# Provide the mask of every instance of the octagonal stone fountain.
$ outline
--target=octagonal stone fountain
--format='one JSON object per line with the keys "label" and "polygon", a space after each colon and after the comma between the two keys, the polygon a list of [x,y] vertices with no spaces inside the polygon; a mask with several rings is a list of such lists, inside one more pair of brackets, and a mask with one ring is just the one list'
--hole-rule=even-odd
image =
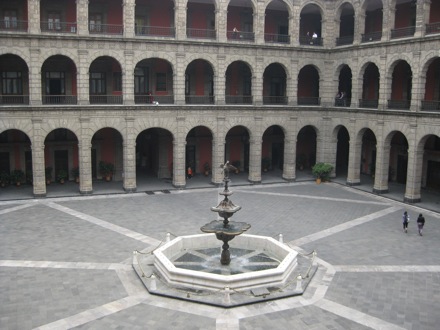
{"label": "octagonal stone fountain", "polygon": [[212,211],[217,213],[224,220],[214,220],[201,227],[203,234],[180,236],[170,240],[168,235],[166,243],[151,251],[134,252],[133,267],[141,280],[150,293],[178,299],[188,300],[223,307],[231,307],[303,294],[316,269],[309,259],[301,256],[287,245],[270,237],[244,234],[251,226],[247,223],[230,221],[230,218],[242,208],[234,204],[230,198],[232,193],[229,189],[229,172],[234,167],[227,162],[222,166],[224,177],[224,190],[220,193],[224,198]]}

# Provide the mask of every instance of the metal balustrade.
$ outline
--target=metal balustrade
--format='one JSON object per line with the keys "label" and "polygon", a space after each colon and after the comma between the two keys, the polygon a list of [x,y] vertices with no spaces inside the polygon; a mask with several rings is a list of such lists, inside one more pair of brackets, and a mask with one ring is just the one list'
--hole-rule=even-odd
{"label": "metal balustrade", "polygon": [[240,41],[252,41],[252,43],[255,39],[255,33],[253,32],[233,31],[227,31],[227,39],[230,40],[235,41],[233,40]]}
{"label": "metal balustrade", "polygon": [[148,26],[136,26],[135,29],[135,35],[138,36],[146,36],[171,37],[175,37],[175,28],[173,27],[168,27]]}
{"label": "metal balustrade", "polygon": [[72,33],[76,34],[77,30],[77,23],[75,22],[49,22],[45,21],[40,23],[40,27],[42,32],[61,33]]}
{"label": "metal balustrade", "polygon": [[60,104],[64,104],[62,105],[69,104],[77,104],[77,96],[75,95],[43,95],[42,98],[42,103],[45,104],[53,104],[51,105]]}
{"label": "metal balustrade", "polygon": [[422,110],[427,111],[431,111],[440,112],[440,101],[424,100],[422,100]]}
{"label": "metal balustrade", "polygon": [[165,104],[169,105],[170,104],[174,104],[174,96],[172,95],[162,95],[142,94],[136,94],[134,98],[135,98],[135,104]]}
{"label": "metal balustrade", "polygon": [[89,99],[90,104],[123,104],[123,99],[122,95],[91,95],[90,94]]}
{"label": "metal balustrade", "polygon": [[290,42],[290,37],[289,35],[277,34],[271,34],[265,33],[264,35],[264,39],[266,43],[280,43],[289,44]]}
{"label": "metal balustrade", "polygon": [[323,46],[323,38],[317,37],[314,38],[309,36],[301,36],[300,38],[299,36],[299,41],[300,45],[317,46]]}
{"label": "metal balustrade", "polygon": [[185,103],[188,104],[214,104],[215,100],[214,96],[200,96],[192,95],[188,95],[186,96],[185,97]]}
{"label": "metal balustrade", "polygon": [[414,36],[415,30],[415,26],[411,26],[409,27],[394,29],[391,30],[391,39],[395,39],[399,38],[410,37]]}
{"label": "metal balustrade", "polygon": [[89,23],[89,34],[106,34],[119,35],[123,35],[123,29],[124,29],[123,25],[100,24],[93,23]]}
{"label": "metal balustrade", "polygon": [[320,97],[298,97],[297,103],[299,104],[297,105],[320,105],[321,102]]}
{"label": "metal balustrade", "polygon": [[6,31],[23,32],[27,32],[28,28],[28,21],[21,20],[5,19],[1,20],[0,21],[0,31]]}
{"label": "metal balustrade", "polygon": [[288,103],[288,97],[286,96],[263,96],[263,104],[266,105],[287,105]]}
{"label": "metal balustrade", "polygon": [[426,24],[426,34],[433,34],[440,33],[440,22],[435,22],[437,23],[432,23]]}
{"label": "metal balustrade", "polygon": [[359,99],[359,107],[362,108],[373,108],[377,109],[378,107],[378,99]]}
{"label": "metal balustrade", "polygon": [[253,102],[253,97],[250,95],[226,95],[225,98],[225,103],[228,104],[252,104]]}
{"label": "metal balustrade", "polygon": [[394,109],[407,110],[410,108],[411,100],[394,100],[388,99],[390,100],[387,100],[388,105],[388,109]]}
{"label": "metal balustrade", "polygon": [[29,95],[0,95],[0,104],[3,105],[12,105],[17,104],[28,105],[29,103]]}
{"label": "metal balustrade", "polygon": [[347,36],[343,37],[340,37],[336,38],[336,46],[349,45],[353,44],[354,38],[354,36]]}
{"label": "metal balustrade", "polygon": [[350,107],[351,103],[351,99],[349,98],[335,98],[334,102],[334,106],[337,107]]}
{"label": "metal balustrade", "polygon": [[361,42],[363,43],[367,42],[380,41],[382,37],[382,31],[378,31],[376,32],[372,32],[364,34],[361,35]]}
{"label": "metal balustrade", "polygon": [[206,29],[201,29],[187,28],[187,37],[189,38],[193,38],[212,39],[216,40],[216,30]]}

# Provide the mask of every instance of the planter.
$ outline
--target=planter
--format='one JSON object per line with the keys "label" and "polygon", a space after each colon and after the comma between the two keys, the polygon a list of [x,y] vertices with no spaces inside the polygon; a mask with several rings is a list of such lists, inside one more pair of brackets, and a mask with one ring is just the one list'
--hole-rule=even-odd
{"label": "planter", "polygon": [[316,178],[316,184],[321,184],[322,181],[321,178]]}

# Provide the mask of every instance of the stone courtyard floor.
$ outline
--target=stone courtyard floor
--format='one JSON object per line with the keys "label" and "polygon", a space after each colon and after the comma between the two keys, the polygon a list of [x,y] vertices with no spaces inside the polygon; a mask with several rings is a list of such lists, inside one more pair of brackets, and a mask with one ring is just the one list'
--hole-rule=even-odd
{"label": "stone courtyard floor", "polygon": [[[173,236],[199,234],[201,225],[216,219],[210,207],[218,205],[220,188],[200,188],[140,193],[11,200],[0,201],[0,329],[194,329],[228,329],[438,329],[440,322],[440,213],[379,196],[335,183],[316,184],[311,181],[231,187],[233,202],[243,207],[231,220],[247,222],[253,226],[247,233],[277,238],[281,233],[285,242],[303,255],[316,250],[318,269],[304,295],[227,309],[151,295],[147,292],[131,266],[133,251],[156,247],[169,233]],[[420,212],[427,218],[423,237],[418,235],[415,220]],[[402,231],[401,216],[406,209],[411,217],[408,234]]]}

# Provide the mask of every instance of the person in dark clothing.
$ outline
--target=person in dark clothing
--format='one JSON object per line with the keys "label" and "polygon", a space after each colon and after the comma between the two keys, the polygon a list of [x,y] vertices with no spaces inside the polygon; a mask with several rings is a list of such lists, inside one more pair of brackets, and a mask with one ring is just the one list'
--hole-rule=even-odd
{"label": "person in dark clothing", "polygon": [[418,231],[420,236],[423,236],[422,231],[425,223],[425,219],[422,214],[419,214],[418,218],[417,219]]}
{"label": "person in dark clothing", "polygon": [[408,224],[410,220],[410,218],[406,210],[403,215],[403,229],[406,234],[407,232]]}

